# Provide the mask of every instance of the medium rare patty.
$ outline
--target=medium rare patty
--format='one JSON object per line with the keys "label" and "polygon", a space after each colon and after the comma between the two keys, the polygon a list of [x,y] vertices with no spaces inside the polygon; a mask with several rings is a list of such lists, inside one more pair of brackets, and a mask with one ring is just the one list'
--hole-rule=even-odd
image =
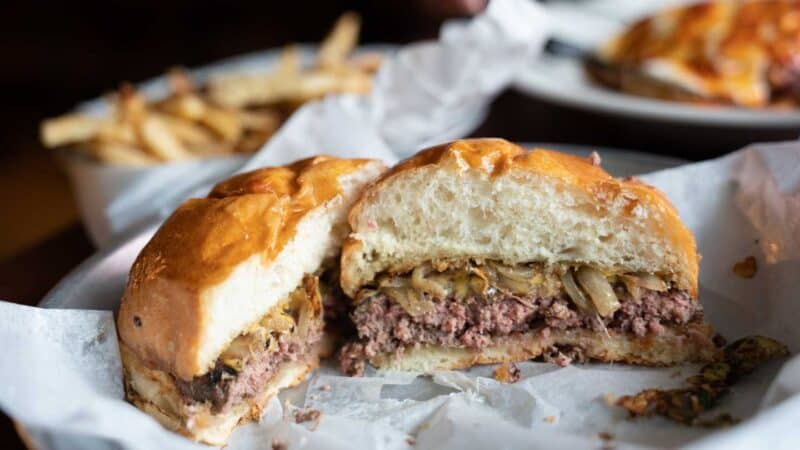
{"label": "medium rare patty", "polygon": [[253,356],[240,372],[218,360],[214,368],[205,375],[195,378],[191,381],[177,380],[176,385],[181,394],[187,402],[210,402],[215,413],[226,411],[243,399],[258,394],[271,379],[281,364],[292,361],[304,360],[309,356],[309,351],[319,341],[321,334],[321,322],[319,327],[309,339],[286,336],[278,336],[278,348],[274,351],[264,351]]}
{"label": "medium rare patty", "polygon": [[316,358],[318,345],[321,339],[323,330],[323,308],[321,291],[329,291],[316,276],[306,275],[303,285],[289,295],[246,333],[236,338],[220,356],[210,371],[191,380],[175,379],[175,385],[186,403],[210,403],[213,413],[226,412],[234,405],[261,392],[284,363]]}
{"label": "medium rare patty", "polygon": [[431,344],[449,347],[483,348],[491,344],[494,337],[536,330],[546,334],[552,329],[588,328],[601,334],[610,330],[643,336],[662,333],[669,325],[679,325],[702,320],[703,312],[700,303],[695,301],[684,291],[673,289],[663,291],[643,290],[635,300],[621,284],[614,289],[621,306],[609,317],[582,310],[565,294],[552,296],[524,295],[506,295],[488,300],[479,296],[458,299],[452,296],[442,299],[429,299],[434,307],[413,315],[404,307],[385,294],[379,293],[362,302],[356,307],[351,316],[357,330],[359,340],[344,347],[341,354],[341,368],[347,374],[359,374],[363,369],[365,360],[378,354],[401,351],[407,345]]}

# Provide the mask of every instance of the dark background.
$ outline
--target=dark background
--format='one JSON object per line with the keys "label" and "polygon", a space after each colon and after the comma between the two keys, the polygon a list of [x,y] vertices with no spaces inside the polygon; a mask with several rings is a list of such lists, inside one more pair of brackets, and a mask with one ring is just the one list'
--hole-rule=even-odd
{"label": "dark background", "polygon": [[[83,2],[7,2],[0,7],[0,50],[3,60],[0,72],[0,257],[0,298],[35,305],[56,281],[93,251],[81,227],[64,177],[49,153],[38,142],[38,124],[43,118],[64,113],[79,102],[115,88],[121,81],[140,81],[160,74],[174,65],[193,67],[236,54],[299,42],[319,42],[341,12],[351,9],[362,13],[362,43],[405,43],[435,36],[443,17],[462,14],[452,1],[402,0],[384,1],[293,1],[224,2],[220,1],[124,2],[108,0]],[[510,90],[494,103],[488,120],[473,134],[499,136],[519,141],[562,142],[633,149],[697,160],[719,155],[755,141],[796,138],[796,130],[762,130],[755,128],[713,129],[600,115],[549,104]],[[0,448],[22,448],[7,418],[0,425]]]}

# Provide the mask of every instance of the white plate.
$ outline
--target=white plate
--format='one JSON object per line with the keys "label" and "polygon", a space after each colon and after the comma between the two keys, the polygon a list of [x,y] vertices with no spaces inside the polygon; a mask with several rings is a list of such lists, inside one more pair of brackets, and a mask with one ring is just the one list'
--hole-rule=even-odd
{"label": "white plate", "polygon": [[[723,127],[788,128],[800,126],[800,110],[783,111],[750,109],[722,106],[693,105],[634,96],[614,91],[599,85],[588,79],[579,60],[545,54],[531,62],[515,81],[515,87],[532,96],[570,107],[624,116],[688,124]],[[642,15],[662,8],[677,0],[596,0],[588,2],[559,2],[545,6],[553,19],[553,35],[557,38],[589,48],[596,47]]]}
{"label": "white plate", "polygon": [[[149,224],[129,233],[82,263],[52,289],[41,302],[39,306],[51,308],[65,308],[115,310],[122,295],[129,270],[135,258],[156,230],[157,225]],[[614,176],[626,176],[650,172],[677,166],[685,162],[683,160],[642,153],[606,148],[549,143],[547,144],[522,144],[525,148],[536,147],[544,147],[585,156],[593,150],[598,151],[603,159],[602,166]]]}

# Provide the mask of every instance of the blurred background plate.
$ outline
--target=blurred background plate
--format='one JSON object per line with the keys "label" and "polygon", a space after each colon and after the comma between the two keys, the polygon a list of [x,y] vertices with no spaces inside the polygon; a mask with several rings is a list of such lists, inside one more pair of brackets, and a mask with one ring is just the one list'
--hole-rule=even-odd
{"label": "blurred background plate", "polygon": [[718,106],[702,106],[644,98],[617,92],[600,86],[588,79],[579,60],[543,55],[515,80],[516,87],[526,94],[566,106],[617,115],[699,125],[734,127],[744,126],[778,128],[795,128],[800,126],[800,112],[790,111],[760,110]]}
{"label": "blurred background plate", "polygon": [[[721,106],[695,105],[645,98],[616,92],[593,82],[585,75],[581,60],[544,54],[532,61],[516,80],[515,85],[520,91],[536,98],[549,101],[556,104],[590,111],[640,119],[713,127],[744,127],[780,129],[800,127],[800,110],[760,110]],[[552,18],[553,36],[564,42],[572,43],[585,49],[593,49],[645,15],[673,5],[692,2],[686,0],[592,0],[547,2],[544,6]]]}
{"label": "blurred background plate", "polygon": [[[145,245],[157,228],[157,224],[149,224],[129,233],[116,241],[84,262],[58,283],[43,299],[39,306],[52,308],[115,309],[122,295],[130,267],[141,249]],[[601,155],[603,167],[613,175],[621,177],[645,173],[675,167],[687,162],[679,159],[609,148],[550,143],[521,143],[525,148],[540,147],[553,149],[582,156],[588,156],[592,151],[596,151]]]}

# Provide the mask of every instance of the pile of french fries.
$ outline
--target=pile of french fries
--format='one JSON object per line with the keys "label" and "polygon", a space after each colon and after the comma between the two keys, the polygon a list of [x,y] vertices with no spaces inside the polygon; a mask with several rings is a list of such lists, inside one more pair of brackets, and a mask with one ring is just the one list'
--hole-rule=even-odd
{"label": "pile of french fries", "polygon": [[259,75],[230,74],[210,79],[206,87],[197,87],[185,71],[174,69],[167,74],[171,93],[166,99],[150,101],[128,84],[122,86],[117,93],[108,96],[112,111],[103,117],[80,114],[71,114],[43,121],[41,128],[41,139],[47,148],[65,148],[83,153],[102,163],[118,165],[141,166],[206,157],[253,152],[261,148],[293,111],[306,102],[318,99],[330,94],[345,93],[363,94],[370,90],[372,76],[380,64],[380,56],[372,54],[350,56],[358,40],[360,20],[356,13],[345,13],[321,45],[312,67],[303,67],[298,49],[292,45],[284,49],[274,70],[267,74]]}

